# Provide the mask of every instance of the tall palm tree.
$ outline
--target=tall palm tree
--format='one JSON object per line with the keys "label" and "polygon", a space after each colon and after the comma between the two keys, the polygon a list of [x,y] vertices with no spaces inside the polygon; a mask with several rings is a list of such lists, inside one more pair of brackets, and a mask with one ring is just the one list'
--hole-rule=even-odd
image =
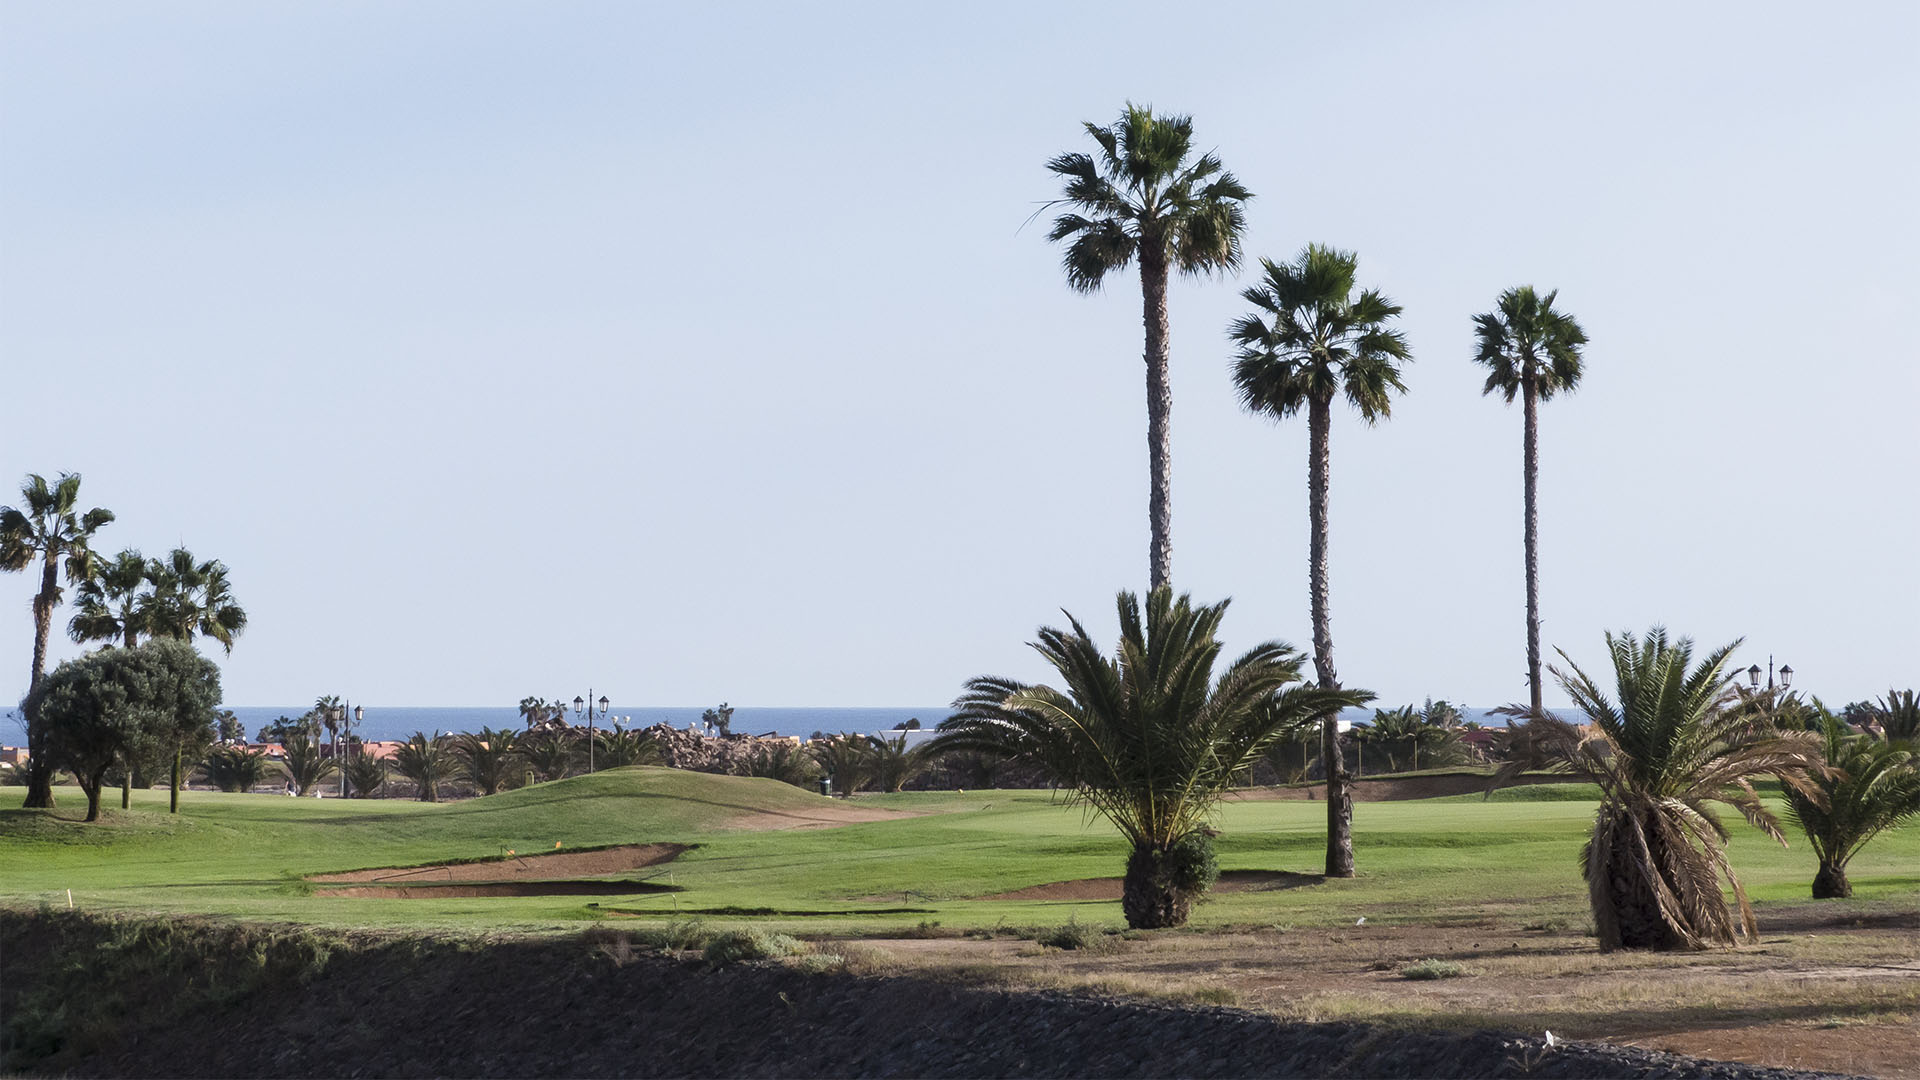
{"label": "tall palm tree", "polygon": [[[78,473],[62,473],[57,483],[50,485],[40,474],[30,474],[23,483],[21,507],[0,507],[0,570],[23,572],[37,559],[42,561],[41,584],[31,603],[35,629],[29,695],[43,677],[53,611],[64,593],[58,575],[64,565],[67,582],[76,584],[91,578],[94,558],[90,540],[98,529],[114,520],[113,512],[100,508],[79,512],[78,493],[81,477]],[[52,808],[52,764],[46,753],[44,736],[33,709],[25,710],[29,754],[28,791],[23,807]]]}
{"label": "tall palm tree", "polygon": [[218,560],[196,561],[189,549],[175,548],[165,560],[154,559],[148,562],[148,577],[153,587],[145,600],[146,631],[154,636],[189,641],[196,635],[214,638],[230,654],[236,637],[246,626],[247,614],[232,596],[227,567]]}
{"label": "tall palm tree", "polygon": [[[1807,772],[1821,767],[1819,748],[1811,732],[1778,733],[1755,727],[1739,709],[1725,661],[1739,642],[1714,651],[1691,668],[1693,644],[1688,638],[1671,644],[1664,629],[1655,628],[1639,641],[1631,633],[1606,638],[1614,669],[1617,703],[1576,665],[1548,670],[1591,723],[1585,731],[1547,713],[1514,706],[1500,711],[1527,719],[1509,732],[1509,759],[1491,781],[1496,788],[1529,769],[1546,768],[1569,773],[1600,786],[1602,799],[1582,861],[1600,948],[1677,949],[1733,944],[1737,932],[1751,938],[1758,932],[1751,907],[1722,847],[1730,835],[1707,804],[1723,801],[1784,846],[1787,838],[1751,786],[1751,778],[1771,774],[1813,800],[1821,797]],[[1721,894],[1720,879],[1725,877],[1740,910],[1737,924]]]}
{"label": "tall palm tree", "polygon": [[1524,548],[1526,588],[1528,669],[1531,709],[1536,712],[1543,708],[1539,628],[1537,536],[1537,406],[1557,394],[1575,389],[1582,374],[1582,349],[1589,339],[1574,317],[1553,307],[1558,290],[1539,295],[1531,285],[1507,289],[1499,298],[1497,311],[1475,315],[1475,331],[1479,346],[1475,359],[1490,370],[1482,394],[1502,393],[1510,405],[1518,395],[1523,403]]}
{"label": "tall palm tree", "polygon": [[80,583],[76,596],[76,612],[69,621],[68,633],[74,642],[84,644],[95,641],[120,643],[127,648],[135,648],[144,629],[142,610],[142,590],[149,584],[147,559],[136,549],[126,549],[109,560],[96,560],[92,576]]}
{"label": "tall palm tree", "polygon": [[[1331,409],[1335,396],[1345,396],[1369,425],[1390,415],[1392,393],[1405,391],[1398,366],[1412,359],[1404,336],[1387,325],[1403,309],[1371,288],[1354,296],[1357,255],[1311,244],[1292,263],[1279,264],[1263,259],[1264,280],[1241,295],[1258,309],[1233,323],[1229,337],[1238,344],[1233,376],[1246,409],[1279,420],[1306,408],[1309,434],[1310,599],[1316,672],[1321,689],[1332,690],[1340,686],[1333,660],[1328,573],[1328,513]],[[1339,750],[1336,714],[1322,717],[1323,758],[1326,763],[1328,829],[1326,875],[1351,878],[1354,868],[1351,832],[1352,788]]]}
{"label": "tall palm tree", "polygon": [[1829,770],[1811,775],[1821,799],[1790,787],[1784,789],[1788,819],[1802,827],[1820,864],[1811,887],[1814,899],[1851,897],[1853,891],[1845,869],[1852,856],[1878,833],[1920,816],[1920,758],[1904,745],[1882,742],[1869,735],[1854,735],[1843,720],[1822,709],[1819,713],[1821,755]]}
{"label": "tall palm tree", "polygon": [[1123,892],[1123,910],[1130,926],[1143,929],[1183,924],[1193,898],[1210,883],[1202,867],[1212,865],[1205,828],[1236,775],[1251,766],[1282,734],[1326,712],[1371,700],[1371,694],[1296,686],[1303,660],[1289,645],[1271,641],[1257,645],[1213,678],[1221,647],[1216,633],[1228,602],[1197,607],[1163,587],[1149,594],[1144,614],[1135,595],[1121,591],[1117,601],[1121,639],[1114,658],[1107,658],[1071,614],[1071,630],[1043,627],[1033,647],[1060,673],[1065,689],[985,675],[969,681],[927,752],[976,751],[1031,763],[1111,822],[1131,845]]}
{"label": "tall palm tree", "polygon": [[1193,160],[1190,116],[1155,116],[1150,107],[1128,104],[1114,126],[1082,125],[1098,147],[1097,156],[1073,151],[1053,158],[1046,167],[1064,180],[1063,197],[1047,205],[1067,204],[1071,211],[1056,218],[1049,235],[1051,242],[1069,241],[1062,262],[1069,286],[1084,293],[1098,290],[1109,272],[1120,271],[1138,259],[1143,299],[1150,483],[1150,585],[1156,589],[1171,582],[1169,321],[1166,289],[1172,269],[1194,276],[1237,269],[1240,263],[1245,201],[1253,197],[1210,151]]}

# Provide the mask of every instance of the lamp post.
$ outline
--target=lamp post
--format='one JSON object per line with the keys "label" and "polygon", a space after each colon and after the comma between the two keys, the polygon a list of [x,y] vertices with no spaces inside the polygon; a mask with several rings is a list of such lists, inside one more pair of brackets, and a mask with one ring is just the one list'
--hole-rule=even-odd
{"label": "lamp post", "polygon": [[[1786,689],[1790,687],[1793,670],[1790,665],[1782,665],[1779,669],[1779,689]],[[1747,670],[1752,690],[1758,690],[1761,670],[1757,662]],[[1767,688],[1770,693],[1775,689],[1775,672],[1773,658],[1770,654],[1767,669]]]}
{"label": "lamp post", "polygon": [[344,704],[330,707],[328,711],[329,717],[338,728],[339,732],[336,736],[335,755],[336,764],[340,775],[339,786],[340,797],[344,799],[347,795],[347,786],[345,753],[352,724],[362,722],[364,717],[364,706],[353,707],[351,711],[351,720],[347,720],[349,713]]}
{"label": "lamp post", "polygon": [[605,716],[610,704],[609,699],[604,695],[600,696],[597,701],[593,700],[591,687],[585,700],[577,695],[573,702],[575,715],[580,716],[584,710],[588,723],[589,731],[588,749],[589,763],[588,771],[590,775],[594,770],[594,723],[596,715],[594,705],[598,705],[598,715]]}

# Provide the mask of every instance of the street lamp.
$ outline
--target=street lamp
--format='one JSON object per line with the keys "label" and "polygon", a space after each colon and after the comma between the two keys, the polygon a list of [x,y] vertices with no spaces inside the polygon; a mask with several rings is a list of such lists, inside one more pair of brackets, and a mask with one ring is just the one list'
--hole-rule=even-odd
{"label": "street lamp", "polygon": [[335,758],[340,777],[340,797],[344,799],[347,795],[346,765],[344,757],[352,725],[364,721],[364,706],[354,706],[351,711],[351,722],[347,720],[348,712],[344,705],[332,706],[327,710],[329,718],[337,728],[335,751]]}
{"label": "street lamp", "polygon": [[604,716],[608,710],[610,703],[605,695],[600,696],[596,702],[592,698],[592,692],[590,688],[586,699],[576,696],[572,703],[576,717],[584,712],[588,722],[589,732],[588,748],[589,764],[588,773],[594,772],[594,723],[596,715],[594,705],[598,705],[598,715]]}
{"label": "street lamp", "polygon": [[[1779,669],[1779,689],[1790,688],[1793,671],[1790,665],[1782,665]],[[1747,670],[1751,688],[1758,690],[1761,670],[1757,662]],[[1767,669],[1767,688],[1770,692],[1775,689],[1775,672],[1773,658],[1770,654]]]}

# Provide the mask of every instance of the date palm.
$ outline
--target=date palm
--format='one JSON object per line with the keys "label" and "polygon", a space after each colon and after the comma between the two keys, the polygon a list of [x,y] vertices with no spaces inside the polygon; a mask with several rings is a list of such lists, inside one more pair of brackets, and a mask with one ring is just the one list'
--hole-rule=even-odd
{"label": "date palm", "polygon": [[302,731],[289,736],[283,744],[284,754],[284,766],[299,796],[305,796],[317,785],[337,771],[339,762],[325,755],[317,740],[308,732]]}
{"label": "date palm", "polygon": [[[1262,259],[1263,281],[1241,295],[1258,309],[1234,322],[1229,335],[1237,345],[1233,377],[1245,408],[1278,421],[1306,409],[1309,431],[1310,602],[1316,672],[1320,688],[1332,691],[1340,686],[1333,659],[1328,568],[1328,504],[1330,480],[1330,423],[1334,398],[1344,396],[1368,425],[1390,416],[1392,394],[1405,392],[1399,367],[1412,359],[1404,336],[1387,325],[1403,311],[1377,290],[1355,291],[1357,254],[1311,244],[1293,262],[1281,264]],[[1338,747],[1337,716],[1331,712],[1322,718],[1322,748],[1327,774],[1327,877],[1352,877],[1354,869],[1351,829],[1353,789]]]}
{"label": "date palm", "polygon": [[1150,108],[1129,103],[1111,128],[1084,123],[1098,154],[1067,152],[1049,160],[1047,168],[1064,181],[1063,197],[1047,205],[1065,204],[1071,210],[1056,218],[1048,237],[1052,242],[1068,241],[1062,263],[1069,285],[1079,292],[1097,292],[1108,275],[1139,261],[1143,304],[1149,452],[1150,586],[1168,585],[1171,572],[1169,319],[1167,293],[1170,271],[1199,275],[1236,270],[1240,262],[1245,202],[1252,197],[1211,151],[1192,158],[1192,122],[1188,116],[1156,116]]}
{"label": "date palm", "polygon": [[593,733],[597,766],[603,769],[629,766],[659,764],[662,759],[661,749],[656,738],[648,731],[628,728],[617,722],[610,728],[599,729]]}
{"label": "date palm", "polygon": [[478,733],[463,733],[454,739],[453,750],[465,775],[483,796],[495,794],[511,782],[513,768],[519,757],[518,737],[510,730],[483,727]]}
{"label": "date palm", "polygon": [[806,746],[807,753],[819,766],[830,780],[833,792],[844,797],[850,796],[874,782],[877,764],[872,736],[842,732],[837,735],[813,739]]}
{"label": "date palm", "polygon": [[264,753],[241,746],[220,745],[211,749],[200,765],[206,780],[224,792],[246,792],[263,781],[268,774],[269,764]]}
{"label": "date palm", "polygon": [[1560,393],[1575,390],[1582,375],[1582,350],[1589,338],[1572,315],[1553,309],[1558,290],[1541,295],[1531,286],[1520,286],[1501,293],[1497,311],[1474,316],[1478,347],[1475,360],[1489,369],[1482,394],[1502,393],[1509,405],[1519,396],[1523,404],[1524,555],[1527,616],[1527,651],[1531,710],[1538,712],[1543,708],[1541,669],[1537,542],[1538,405]]}
{"label": "date palm", "polygon": [[[1670,949],[1733,945],[1737,933],[1751,938],[1758,932],[1751,907],[1723,847],[1730,834],[1707,804],[1718,801],[1734,807],[1751,823],[1785,846],[1786,836],[1753,789],[1751,779],[1770,774],[1812,800],[1823,798],[1807,773],[1822,768],[1817,740],[1808,732],[1778,733],[1754,726],[1740,710],[1725,662],[1739,642],[1717,649],[1692,666],[1693,642],[1684,638],[1671,644],[1664,629],[1655,628],[1640,640],[1630,633],[1606,638],[1614,670],[1616,701],[1569,659],[1568,670],[1548,669],[1590,723],[1584,731],[1547,713],[1511,706],[1501,712],[1526,719],[1509,733],[1509,760],[1494,776],[1496,787],[1535,767],[1567,772],[1600,786],[1602,801],[1582,857],[1600,948]],[[1721,894],[1721,878],[1729,885],[1738,907],[1737,921]]]}
{"label": "date palm", "polygon": [[578,735],[570,729],[558,728],[523,733],[518,742],[521,755],[543,781],[553,781],[565,778],[578,760]]}
{"label": "date palm", "polygon": [[118,643],[127,648],[134,648],[145,628],[142,613],[142,591],[149,584],[147,559],[136,549],[126,549],[109,560],[95,560],[93,575],[80,584],[76,594],[76,612],[69,622],[68,632],[75,643],[101,642]]}
{"label": "date palm", "polygon": [[371,798],[381,789],[387,778],[387,765],[383,760],[364,753],[348,760],[344,767],[344,772],[351,798]]}
{"label": "date palm", "polygon": [[1071,614],[1068,631],[1044,626],[1034,647],[1060,675],[1063,688],[986,675],[970,680],[927,752],[974,751],[1031,764],[1115,826],[1131,846],[1123,891],[1123,909],[1130,927],[1173,927],[1185,922],[1192,900],[1208,884],[1195,863],[1209,860],[1206,833],[1214,808],[1234,780],[1286,732],[1330,711],[1371,700],[1368,693],[1298,686],[1303,658],[1284,642],[1259,643],[1213,678],[1222,647],[1216,634],[1228,602],[1197,607],[1163,587],[1148,594],[1144,612],[1135,595],[1121,591],[1117,600],[1121,637],[1115,656],[1107,658]]}
{"label": "date palm", "polygon": [[1920,698],[1913,689],[1902,691],[1890,688],[1887,694],[1877,705],[1872,706],[1870,714],[1873,720],[1880,724],[1882,737],[1890,742],[1907,742],[1920,750]]}
{"label": "date palm", "polygon": [[1790,787],[1784,789],[1788,818],[1804,830],[1820,864],[1811,888],[1814,899],[1851,897],[1853,891],[1845,869],[1852,856],[1877,834],[1920,816],[1920,758],[1904,745],[1882,742],[1869,735],[1854,735],[1842,719],[1820,709],[1820,751],[1828,770],[1811,774],[1821,799]]}
{"label": "date palm", "polygon": [[419,801],[438,802],[438,784],[451,776],[455,762],[446,742],[437,736],[430,739],[422,732],[417,732],[394,750],[391,764],[394,771],[416,783]]}
{"label": "date palm", "polygon": [[[78,509],[78,492],[82,477],[77,473],[62,473],[56,483],[50,485],[40,474],[30,474],[22,484],[20,506],[0,507],[0,571],[24,572],[37,560],[41,562],[41,581],[31,605],[35,629],[29,695],[43,678],[53,613],[64,593],[59,578],[63,567],[67,582],[75,585],[92,577],[95,555],[90,544],[95,531],[114,520],[113,512],[97,507],[83,512]],[[51,761],[46,753],[44,734],[33,709],[24,714],[29,754],[26,808],[51,808],[54,804]]]}

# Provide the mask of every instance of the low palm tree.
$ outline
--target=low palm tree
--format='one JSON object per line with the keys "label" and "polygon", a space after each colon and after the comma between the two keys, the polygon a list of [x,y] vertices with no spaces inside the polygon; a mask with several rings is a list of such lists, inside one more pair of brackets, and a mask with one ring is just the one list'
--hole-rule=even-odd
{"label": "low palm tree", "polygon": [[515,733],[506,729],[495,730],[484,726],[478,733],[462,733],[453,739],[453,751],[465,776],[483,796],[492,795],[511,784],[514,769],[519,759],[519,740]]}
{"label": "low palm tree", "polygon": [[970,680],[929,749],[983,752],[1036,765],[1058,785],[1112,823],[1129,843],[1122,907],[1130,927],[1153,928],[1182,925],[1194,900],[1210,883],[1211,849],[1208,830],[1214,807],[1237,776],[1254,763],[1278,738],[1326,713],[1370,700],[1371,693],[1297,686],[1303,659],[1288,644],[1272,641],[1257,645],[1213,678],[1221,647],[1216,633],[1228,603],[1197,607],[1163,587],[1149,593],[1144,610],[1134,594],[1122,591],[1116,598],[1121,636],[1114,658],[1107,658],[1071,614],[1069,631],[1043,626],[1033,647],[1060,673],[1064,689],[987,675]]}
{"label": "low palm tree", "polygon": [[925,771],[931,763],[932,758],[926,742],[910,749],[906,744],[906,734],[893,737],[870,736],[871,758],[875,782],[880,791],[896,793],[902,791],[905,785]]}
{"label": "low palm tree", "polygon": [[299,796],[305,796],[323,781],[338,771],[339,763],[333,758],[324,755],[322,747],[312,735],[303,731],[289,736],[283,744],[284,755],[283,764]]}
{"label": "low palm tree", "polygon": [[820,766],[803,748],[794,742],[780,740],[765,742],[757,746],[746,762],[746,775],[777,780],[801,788],[813,788],[821,774]]}
{"label": "low palm tree", "polygon": [[1845,870],[1852,856],[1877,834],[1920,815],[1920,757],[1903,744],[1882,742],[1868,735],[1854,735],[1841,719],[1821,709],[1820,752],[1827,769],[1810,774],[1818,796],[1790,787],[1784,789],[1788,819],[1803,828],[1820,864],[1811,888],[1814,899],[1851,897],[1853,891]]}
{"label": "low palm tree", "polygon": [[1150,489],[1150,586],[1168,585],[1171,577],[1170,334],[1167,294],[1171,271],[1196,276],[1235,271],[1240,264],[1245,202],[1253,197],[1211,151],[1192,158],[1192,118],[1178,115],[1156,116],[1150,107],[1128,104],[1116,123],[1108,128],[1085,122],[1083,128],[1096,144],[1098,155],[1068,152],[1049,160],[1047,168],[1065,182],[1061,200],[1072,211],[1055,218],[1048,240],[1068,242],[1062,264],[1070,287],[1085,294],[1098,291],[1108,274],[1139,260],[1144,322]]}
{"label": "low palm tree", "polygon": [[134,648],[145,629],[142,614],[142,592],[148,585],[148,560],[136,549],[126,549],[109,560],[95,560],[93,575],[79,585],[76,595],[76,612],[69,621],[68,632],[74,642],[81,644],[97,641],[120,644],[127,648]]}
{"label": "low palm tree", "polygon": [[871,735],[844,733],[812,740],[805,746],[808,753],[830,779],[833,792],[842,796],[850,796],[871,784],[875,777],[875,761]]}
{"label": "low palm tree", "polygon": [[[1305,408],[1308,420],[1310,545],[1309,590],[1316,672],[1320,688],[1332,691],[1340,686],[1334,663],[1330,608],[1329,549],[1330,430],[1333,400],[1343,395],[1369,425],[1390,416],[1392,395],[1406,392],[1399,366],[1412,360],[1405,337],[1388,325],[1403,309],[1371,288],[1356,295],[1357,254],[1311,244],[1292,263],[1278,264],[1263,258],[1264,280],[1241,295],[1258,310],[1234,322],[1229,337],[1238,344],[1233,376],[1244,408],[1278,421]],[[1327,764],[1327,877],[1353,876],[1352,789],[1338,746],[1337,715],[1322,716],[1323,759]]]}
{"label": "low palm tree", "polygon": [[[81,513],[78,502],[80,473],[63,473],[52,486],[39,474],[29,474],[22,486],[20,507],[0,507],[0,571],[25,572],[37,559],[41,563],[40,586],[31,603],[35,632],[28,696],[43,678],[53,613],[64,593],[59,578],[63,567],[68,584],[78,584],[92,578],[95,555],[90,544],[95,531],[114,520],[113,512],[98,507]],[[33,710],[24,711],[29,754],[26,808],[53,808],[51,757],[46,752],[43,733]]]}
{"label": "low palm tree", "polygon": [[1872,719],[1880,724],[1883,738],[1891,742],[1895,741],[1908,742],[1920,748],[1920,699],[1912,689],[1901,691],[1890,689],[1887,694],[1872,710]]}
{"label": "low palm tree", "polygon": [[270,765],[264,753],[243,746],[224,745],[214,747],[199,765],[207,781],[223,792],[246,792],[264,781],[270,769]]}
{"label": "low palm tree", "polygon": [[445,741],[437,736],[430,739],[422,732],[417,732],[396,749],[391,764],[393,771],[415,782],[418,787],[419,801],[438,802],[438,784],[452,776],[455,760]]}
{"label": "low palm tree", "polygon": [[387,778],[387,766],[384,761],[367,754],[363,754],[349,759],[344,767],[345,777],[349,786],[350,798],[371,798],[383,787]]}
{"label": "low palm tree", "polygon": [[1410,705],[1391,710],[1376,709],[1373,724],[1357,726],[1352,730],[1355,741],[1361,745],[1377,747],[1384,760],[1384,768],[1375,771],[1397,771],[1404,765],[1411,771],[1419,771],[1422,749],[1427,750],[1428,766],[1433,767],[1458,756],[1447,752],[1456,741],[1448,728],[1430,722]]}
{"label": "low palm tree", "polygon": [[659,764],[662,760],[662,753],[657,740],[647,731],[628,728],[617,722],[610,728],[597,729],[594,734],[596,765],[603,769],[627,766]]}
{"label": "low palm tree", "polygon": [[1523,402],[1523,503],[1528,665],[1531,710],[1542,710],[1542,695],[1537,543],[1538,404],[1576,388],[1582,374],[1582,350],[1589,338],[1572,315],[1553,309],[1558,290],[1541,295],[1530,285],[1503,291],[1495,311],[1474,316],[1478,347],[1475,360],[1489,369],[1482,395],[1500,392],[1510,405],[1518,396]]}
{"label": "low palm tree", "polygon": [[[1500,711],[1526,720],[1511,730],[1508,762],[1494,775],[1493,788],[1532,768],[1564,771],[1600,786],[1602,801],[1582,861],[1601,949],[1731,946],[1738,932],[1751,938],[1757,931],[1751,906],[1723,848],[1730,835],[1707,804],[1724,802],[1785,847],[1786,837],[1751,785],[1752,778],[1770,774],[1812,799],[1820,797],[1807,772],[1820,766],[1819,748],[1811,733],[1758,731],[1734,705],[1737,698],[1724,664],[1739,642],[1714,651],[1693,666],[1691,639],[1670,643],[1664,629],[1655,628],[1641,640],[1629,633],[1605,638],[1614,669],[1617,702],[1561,652],[1569,670],[1550,669],[1557,682],[1591,723],[1584,729],[1516,705]],[[1737,921],[1722,897],[1720,879],[1725,878],[1739,907]]]}
{"label": "low palm tree", "polygon": [[579,756],[578,737],[570,729],[552,728],[523,734],[518,741],[518,748],[527,765],[537,773],[543,782],[564,779],[572,770]]}

